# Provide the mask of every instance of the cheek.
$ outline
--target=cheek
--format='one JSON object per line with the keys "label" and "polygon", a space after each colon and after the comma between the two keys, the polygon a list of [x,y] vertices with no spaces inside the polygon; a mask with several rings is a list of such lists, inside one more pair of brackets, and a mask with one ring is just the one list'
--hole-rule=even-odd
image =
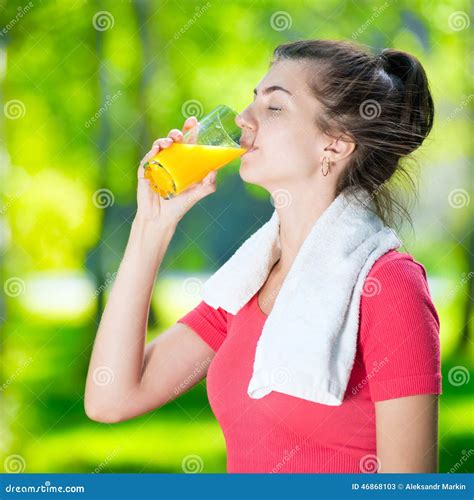
{"label": "cheek", "polygon": [[251,164],[258,163],[259,167],[266,170],[270,169],[275,174],[288,174],[292,175],[297,173],[301,175],[308,174],[314,169],[315,144],[314,137],[302,123],[306,123],[303,118],[281,116],[261,121],[256,141],[260,148],[253,156],[249,157],[247,163]]}
{"label": "cheek", "polygon": [[285,158],[293,156],[299,146],[297,137],[295,141],[295,136],[293,126],[281,118],[276,118],[265,123],[260,129],[257,138],[258,145],[261,146],[261,152],[266,157],[273,160],[278,160],[278,158]]}
{"label": "cheek", "polygon": [[261,151],[266,164],[270,164],[274,170],[285,171],[291,173],[300,173],[309,172],[314,164],[313,158],[314,154],[313,147],[299,135],[287,135],[274,143],[273,147],[266,148]]}

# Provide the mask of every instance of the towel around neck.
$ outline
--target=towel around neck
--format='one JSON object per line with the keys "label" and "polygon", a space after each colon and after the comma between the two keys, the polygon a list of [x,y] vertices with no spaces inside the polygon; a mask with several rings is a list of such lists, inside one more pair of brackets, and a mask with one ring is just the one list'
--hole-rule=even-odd
{"label": "towel around neck", "polygon": [[[366,191],[341,192],[316,220],[300,248],[280,289],[257,344],[253,372],[248,388],[249,397],[262,398],[273,390],[323,404],[339,406],[342,402],[354,361],[359,321],[359,304],[365,278],[376,260],[389,250],[400,247],[402,243],[397,234],[376,215],[372,198]],[[216,309],[220,307],[234,315],[260,290],[281,253],[279,233],[280,223],[276,209],[269,220],[246,240],[224,264],[204,283],[203,300]]]}

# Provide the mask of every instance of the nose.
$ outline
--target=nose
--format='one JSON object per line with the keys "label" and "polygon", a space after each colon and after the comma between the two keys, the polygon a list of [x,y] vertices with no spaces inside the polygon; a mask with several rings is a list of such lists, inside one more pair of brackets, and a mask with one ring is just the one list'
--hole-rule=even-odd
{"label": "nose", "polygon": [[239,114],[235,117],[235,122],[238,127],[242,129],[246,128],[252,130],[256,129],[248,117],[246,113],[246,109]]}

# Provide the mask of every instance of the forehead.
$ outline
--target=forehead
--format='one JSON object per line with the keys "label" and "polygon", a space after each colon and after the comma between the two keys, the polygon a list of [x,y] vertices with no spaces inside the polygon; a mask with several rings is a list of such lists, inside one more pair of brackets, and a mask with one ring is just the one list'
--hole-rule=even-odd
{"label": "forehead", "polygon": [[308,83],[308,65],[305,61],[291,60],[278,60],[273,64],[257,86],[258,92],[270,86],[275,85],[281,86],[293,94],[293,98],[312,96]]}

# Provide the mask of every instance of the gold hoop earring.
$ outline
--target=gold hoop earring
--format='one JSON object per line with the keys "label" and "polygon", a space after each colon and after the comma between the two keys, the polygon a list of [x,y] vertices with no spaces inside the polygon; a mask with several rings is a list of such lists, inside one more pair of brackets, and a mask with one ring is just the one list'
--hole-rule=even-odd
{"label": "gold hoop earring", "polygon": [[[327,176],[330,170],[331,162],[329,158],[325,156],[322,158],[321,165],[321,171],[323,175],[323,176]],[[326,166],[326,171],[324,171],[324,167]]]}

